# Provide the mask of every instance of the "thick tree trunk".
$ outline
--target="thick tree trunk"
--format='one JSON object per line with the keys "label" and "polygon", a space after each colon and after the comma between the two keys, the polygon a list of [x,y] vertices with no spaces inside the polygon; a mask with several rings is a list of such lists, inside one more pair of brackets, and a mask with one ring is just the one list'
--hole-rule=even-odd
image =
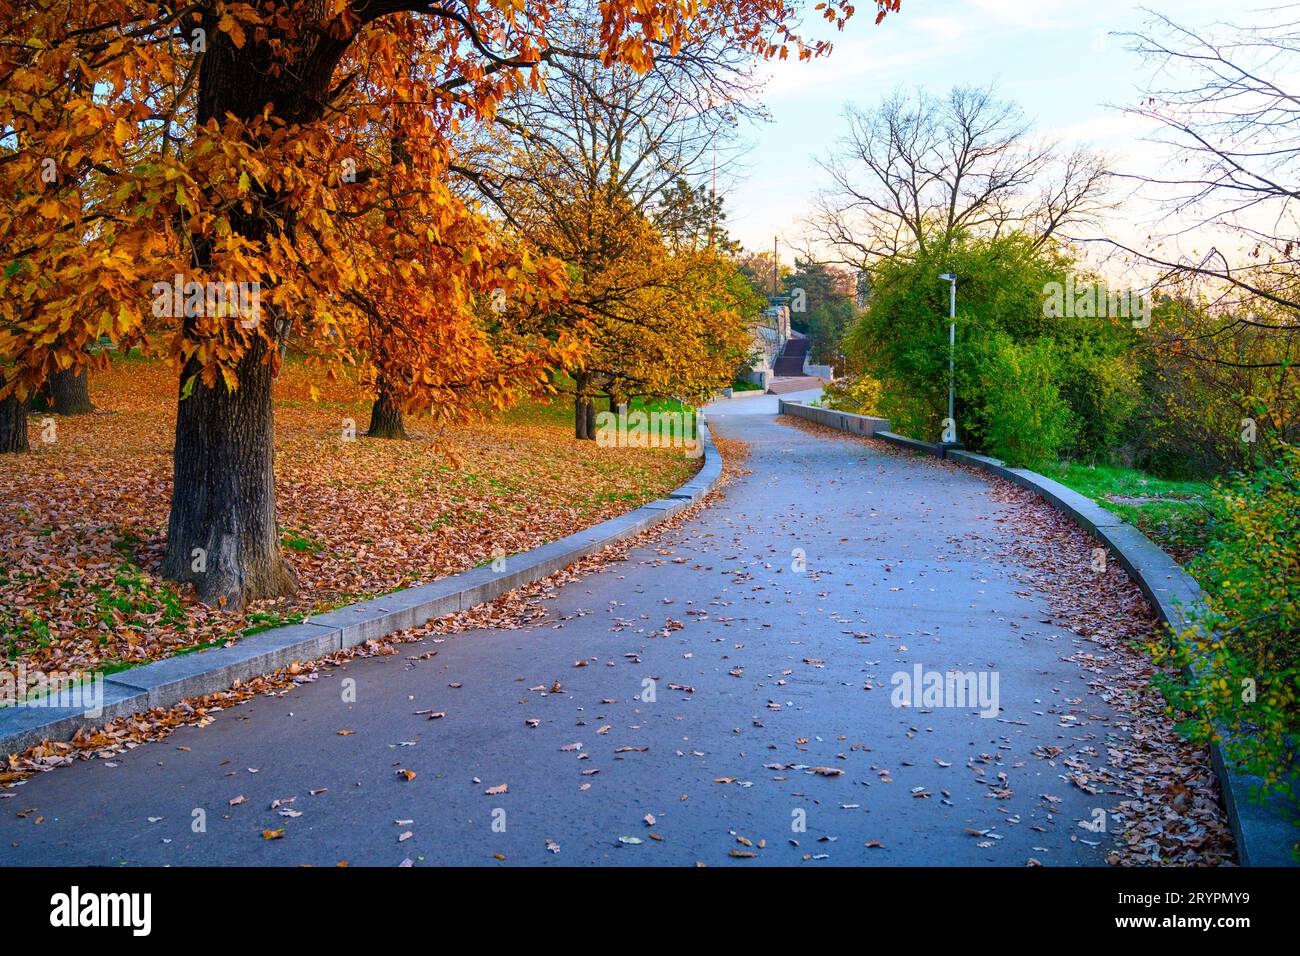
{"label": "thick tree trunk", "polygon": [[[274,499],[273,461],[272,374],[265,341],[257,338],[237,367],[239,387],[232,394],[220,378],[212,389],[195,380],[191,394],[178,402],[173,493],[163,574],[173,580],[193,582],[200,601],[239,610],[251,600],[288,594],[296,589],[296,578],[280,553]],[[199,370],[192,360],[181,375],[183,383]]]}
{"label": "thick tree trunk", "polygon": [[[292,593],[297,581],[279,551],[274,500],[271,365],[263,361],[279,343],[250,333],[248,350],[235,368],[239,387],[232,394],[220,379],[212,389],[195,380],[191,394],[178,402],[173,495],[163,573],[174,580],[194,582],[200,600],[241,609],[248,601]],[[195,115],[199,126],[231,116],[246,121],[267,111],[289,128],[317,120],[325,108],[333,74],[352,39],[353,33],[308,29],[289,37],[278,27],[237,47],[228,32],[216,29],[216,12],[205,13],[209,42],[200,67]],[[257,246],[275,236],[294,242],[297,210],[259,187],[251,211],[239,206],[222,210],[223,197],[215,192],[206,199],[212,213],[225,216],[233,236]],[[291,15],[305,25],[325,17],[327,0],[311,0]],[[213,260],[209,239],[194,244],[193,261],[197,269],[210,269]],[[192,359],[182,373],[182,388],[199,369]],[[283,338],[287,316],[275,314],[276,335]],[[240,276],[260,282],[265,297],[270,276]]]}
{"label": "thick tree trunk", "polygon": [[394,439],[407,439],[402,410],[393,400],[388,388],[381,381],[372,409],[369,427],[366,435],[373,438]]}
{"label": "thick tree trunk", "polygon": [[32,405],[34,411],[52,411],[61,415],[73,415],[88,414],[95,409],[89,398],[87,370],[83,367],[79,372],[69,369],[52,372],[48,377],[42,391]]}
{"label": "thick tree trunk", "polygon": [[26,403],[18,401],[14,396],[0,400],[0,453],[12,453],[29,451],[27,420],[28,415]]}
{"label": "thick tree trunk", "polygon": [[586,440],[592,437],[588,432],[588,418],[586,413],[588,402],[584,397],[575,395],[574,406],[575,438],[579,440]]}

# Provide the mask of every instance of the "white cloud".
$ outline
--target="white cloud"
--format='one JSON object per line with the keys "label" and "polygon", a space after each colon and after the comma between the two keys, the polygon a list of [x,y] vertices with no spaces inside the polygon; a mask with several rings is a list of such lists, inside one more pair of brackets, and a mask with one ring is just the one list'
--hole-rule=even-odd
{"label": "white cloud", "polygon": [[927,16],[915,18],[914,25],[916,29],[942,42],[950,43],[959,39],[968,33],[968,25],[958,18],[950,16]]}

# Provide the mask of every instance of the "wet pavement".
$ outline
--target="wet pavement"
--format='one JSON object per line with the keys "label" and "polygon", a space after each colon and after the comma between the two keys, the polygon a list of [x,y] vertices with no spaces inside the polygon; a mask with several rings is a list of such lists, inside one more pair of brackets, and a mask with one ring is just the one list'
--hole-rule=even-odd
{"label": "wet pavement", "polygon": [[[1092,724],[1066,702],[1091,697],[1086,675],[1066,660],[1082,639],[1052,624],[1046,600],[1021,583],[1004,542],[1006,510],[979,475],[838,438],[820,437],[775,421],[776,399],[764,396],[718,402],[708,413],[714,435],[749,442],[748,470],[696,518],[557,590],[545,622],[523,630],[480,630],[399,646],[399,653],[324,670],[317,681],[222,712],[207,728],[184,728],[162,741],[34,777],[0,801],[0,864],[189,865],[582,865],[784,865],[1101,864],[1111,837],[1081,828],[1105,802],[1069,784],[1043,753],[1105,755],[1104,705],[1091,701]],[[925,697],[936,681],[949,699]]]}

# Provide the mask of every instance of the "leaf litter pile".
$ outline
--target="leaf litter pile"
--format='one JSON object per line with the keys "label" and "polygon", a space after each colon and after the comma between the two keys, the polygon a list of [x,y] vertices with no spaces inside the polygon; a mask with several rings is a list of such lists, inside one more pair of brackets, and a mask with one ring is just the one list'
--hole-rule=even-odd
{"label": "leaf litter pile", "polygon": [[1088,682],[1100,707],[1092,713],[1087,699],[1075,703],[1080,723],[1095,722],[1112,727],[1105,742],[1105,764],[1100,764],[1087,746],[1074,753],[1054,747],[1035,752],[1036,757],[1063,771],[1074,786],[1117,800],[1109,810],[1113,829],[1122,830],[1106,861],[1119,866],[1148,865],[1223,866],[1235,863],[1235,848],[1208,750],[1179,735],[1161,692],[1151,682],[1157,672],[1146,649],[1159,637],[1158,623],[1139,588],[1113,559],[1101,573],[1092,570],[1092,554],[1098,541],[1033,492],[969,466],[922,456],[876,440],[855,436],[802,419],[782,416],[777,421],[810,433],[862,443],[886,455],[912,457],[932,467],[967,470],[991,486],[989,495],[1010,509],[1000,522],[1000,553],[988,556],[1005,560],[1008,550],[1025,583],[1044,595],[1054,614],[1051,623],[1084,638],[1068,658],[1091,676]]}
{"label": "leaf litter pile", "polygon": [[748,453],[744,442],[715,439],[725,465],[723,479],[711,495],[648,530],[580,560],[543,579],[507,592],[493,601],[428,622],[420,627],[400,631],[314,661],[294,661],[288,666],[237,684],[228,690],[180,702],[169,708],[160,708],[112,720],[99,727],[80,729],[71,741],[44,741],[21,754],[0,755],[0,800],[34,773],[47,772],[80,760],[111,758],[145,743],[164,738],[182,726],[208,727],[220,712],[259,695],[284,695],[298,686],[315,682],[324,670],[356,659],[400,654],[402,645],[482,629],[519,629],[536,625],[548,615],[548,605],[562,586],[624,560],[628,552],[689,521],[715,501],[723,485],[745,471],[738,467]]}
{"label": "leaf litter pile", "polygon": [[1123,843],[1107,857],[1112,864],[1222,865],[1234,862],[1234,845],[1207,748],[1191,743],[1177,732],[1160,691],[1151,682],[1157,671],[1144,648],[1158,638],[1158,626],[1144,597],[1117,561],[1108,561],[1106,572],[1093,572],[1089,559],[1096,540],[1035,494],[1002,479],[992,479],[994,498],[1015,509],[1014,532],[1008,527],[1012,551],[1021,564],[1033,569],[1028,579],[1047,599],[1055,614],[1054,622],[1095,644],[1097,648],[1082,647],[1068,658],[1091,675],[1090,686],[1112,712],[1108,722],[1118,732],[1106,742],[1106,765],[1094,765],[1076,755],[1046,755],[1045,759],[1065,758],[1075,785],[1123,797],[1110,814],[1123,823]]}
{"label": "leaf litter pile", "polygon": [[[677,450],[601,448],[574,440],[562,406],[531,405],[487,423],[434,430],[428,418],[407,418],[411,441],[364,439],[370,409],[364,390],[352,382],[331,383],[329,402],[310,398],[325,382],[299,365],[287,362],[276,386],[276,495],[282,547],[299,580],[299,592],[290,598],[255,603],[240,614],[208,608],[160,576],[171,487],[177,383],[167,364],[128,357],[90,378],[95,414],[52,418],[54,442],[42,441],[45,415],[31,415],[32,453],[0,457],[0,661],[46,673],[120,668],[237,638],[248,631],[293,622],[307,615],[459,572],[560,538],[653,500],[688,480],[700,463]],[[356,440],[344,440],[345,418],[354,422]]]}

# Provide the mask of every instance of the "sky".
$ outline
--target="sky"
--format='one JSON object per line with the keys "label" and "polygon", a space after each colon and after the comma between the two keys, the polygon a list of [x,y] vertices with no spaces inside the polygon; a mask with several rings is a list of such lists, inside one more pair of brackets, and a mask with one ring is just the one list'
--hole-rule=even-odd
{"label": "sky", "polygon": [[[846,102],[869,108],[895,89],[920,87],[939,95],[958,85],[984,85],[995,80],[1000,96],[1018,103],[1039,135],[1069,144],[1086,144],[1111,156],[1113,167],[1131,172],[1156,171],[1165,153],[1144,138],[1150,130],[1116,108],[1136,103],[1151,69],[1127,48],[1130,40],[1113,34],[1143,29],[1153,10],[1187,26],[1201,27],[1222,21],[1242,8],[1215,0],[1150,0],[1146,8],[1117,0],[902,0],[902,12],[873,25],[874,4],[859,0],[858,13],[834,39],[835,47],[830,56],[809,62],[788,61],[766,65],[768,80],[762,99],[773,121],[747,130],[743,138],[747,150],[731,183],[718,185],[725,196],[729,230],[747,249],[771,250],[774,236],[779,236],[782,261],[790,262],[810,200],[827,181],[814,158],[827,155],[846,130],[841,113]],[[1127,206],[1117,227],[1129,239],[1151,221],[1155,211]]]}

